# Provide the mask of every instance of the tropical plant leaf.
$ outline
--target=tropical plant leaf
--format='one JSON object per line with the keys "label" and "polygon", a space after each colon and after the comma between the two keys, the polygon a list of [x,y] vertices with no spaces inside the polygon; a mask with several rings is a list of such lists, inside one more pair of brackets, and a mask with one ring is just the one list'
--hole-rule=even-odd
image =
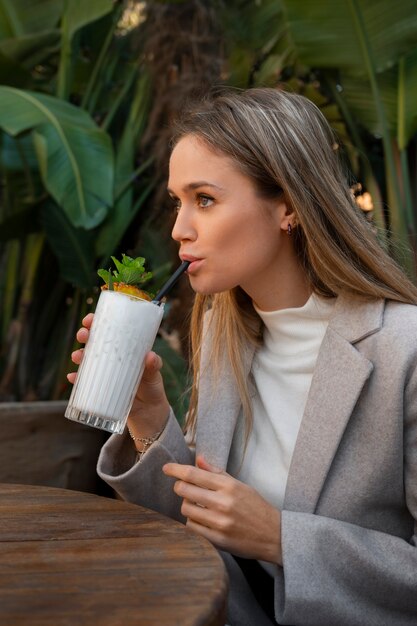
{"label": "tropical plant leaf", "polygon": [[417,48],[400,60],[400,67],[398,75],[398,126],[397,130],[398,144],[400,150],[404,150],[411,139],[417,131],[417,109],[416,105],[417,99]]}
{"label": "tropical plant leaf", "polygon": [[34,129],[33,135],[41,175],[46,188],[61,207],[75,227],[93,228],[103,220],[112,202],[113,188],[113,155],[111,141],[108,135],[98,128],[87,113],[76,107],[53,97],[7,87],[0,87],[0,127],[10,134],[15,135],[29,129]]}
{"label": "tropical plant leaf", "polygon": [[[341,97],[346,101],[351,113],[358,122],[370,132],[377,137],[381,137],[384,131],[378,111],[373,91],[368,77],[355,75],[349,72],[340,72]],[[378,75],[378,85],[381,103],[384,109],[386,125],[390,134],[395,136],[397,129],[397,98],[398,68],[394,67],[387,71]]]}
{"label": "tropical plant leaf", "polygon": [[48,201],[41,209],[41,222],[49,244],[58,260],[60,268],[60,275],[68,282],[78,287],[90,288],[95,284],[93,244],[94,240],[94,232],[85,230],[81,228],[75,228],[56,204]]}
{"label": "tropical plant leaf", "polygon": [[27,34],[40,32],[52,29],[56,26],[62,13],[64,5],[64,0],[29,0],[1,0],[0,5],[0,40],[6,38],[20,37]]}
{"label": "tropical plant leaf", "polygon": [[0,239],[5,240],[18,236],[16,229],[20,223],[24,232],[28,231],[29,225],[22,222],[27,218],[39,228],[37,218],[38,204],[42,198],[43,187],[39,176],[28,173],[22,174],[21,172],[4,170],[0,200],[0,226],[1,232]]}
{"label": "tropical plant leaf", "polygon": [[61,27],[62,36],[61,43],[61,55],[57,81],[57,95],[62,98],[67,99],[69,92],[69,87],[71,80],[71,74],[72,40],[76,32],[84,26],[96,20],[110,12],[113,8],[113,0],[88,0],[88,2],[80,2],[80,0],[67,0],[65,13],[64,11]]}
{"label": "tropical plant leaf", "polygon": [[41,33],[30,34],[15,38],[11,38],[0,41],[0,51],[8,58],[15,61],[28,70],[32,68],[50,54],[51,48],[58,44],[60,37],[60,30],[53,30],[51,31],[45,31]]}
{"label": "tropical plant leaf", "polygon": [[366,27],[367,38],[377,61],[377,71],[384,71],[390,67],[417,42],[417,14],[414,0],[405,0],[395,3],[389,0],[316,0],[312,3],[308,0],[284,0],[290,34],[297,51],[297,58],[312,67],[347,69],[362,75],[366,73],[361,46],[361,34],[358,28],[358,19],[362,20]]}
{"label": "tropical plant leaf", "polygon": [[[354,115],[369,131],[379,136],[383,135],[385,123],[391,136],[396,134],[398,125],[398,64],[402,56],[410,57],[407,72],[410,84],[414,85],[414,56],[412,51],[417,49],[417,14],[414,0],[403,0],[396,4],[389,0],[318,0],[311,4],[308,0],[285,0],[289,32],[299,60],[311,67],[326,69],[335,68],[340,70],[340,83],[343,90],[342,95],[346,100]],[[403,111],[407,116],[404,124],[410,134],[413,127],[414,109],[408,107]],[[373,70],[376,86],[371,88],[371,74]]]}
{"label": "tropical plant leaf", "polygon": [[15,303],[17,299],[17,294],[20,290],[19,269],[19,261],[21,253],[21,238],[9,241],[5,248],[5,253],[0,270],[0,300],[2,304],[1,309],[1,321],[0,336],[1,344],[6,341],[7,336],[9,329],[10,323],[13,317]]}
{"label": "tropical plant leaf", "polygon": [[3,170],[20,172],[26,167],[31,170],[37,170],[38,166],[36,154],[30,132],[15,137],[5,133],[0,133],[0,163]]}
{"label": "tropical plant leaf", "polygon": [[[285,31],[283,27],[284,23],[282,18],[283,4],[280,0],[263,0],[261,4],[250,0],[238,0],[232,3],[220,3],[221,21],[224,25],[224,30],[226,34],[225,43],[227,50],[228,72],[229,70],[228,82],[239,87],[247,87],[251,81],[253,70],[257,74],[254,78],[257,85],[268,83],[280,64],[280,58],[288,49],[288,45],[284,48],[280,46]],[[273,61],[267,58],[276,55]]]}
{"label": "tropical plant leaf", "polygon": [[150,105],[150,91],[149,77],[145,74],[138,79],[128,116],[125,123],[122,135],[116,148],[115,177],[115,203],[111,208],[105,221],[102,225],[96,243],[96,253],[105,260],[113,253],[131,223],[144,202],[152,187],[149,184],[134,203],[133,196],[133,187],[137,178],[150,163],[145,163],[134,173],[134,165],[135,151],[139,139],[144,129]]}
{"label": "tropical plant leaf", "polygon": [[67,0],[66,9],[63,20],[65,25],[63,28],[64,32],[63,36],[71,40],[76,31],[88,24],[95,21],[110,12],[113,8],[113,0],[88,0],[88,2],[81,2],[78,0]]}
{"label": "tropical plant leaf", "polygon": [[[410,203],[411,193],[408,180],[407,165],[403,164],[401,182],[394,138],[400,134],[404,137],[414,126],[414,113],[401,100],[404,91],[399,90],[398,68],[403,58],[413,54],[417,47],[417,14],[414,0],[403,0],[395,4],[390,0],[318,0],[311,4],[308,0],[285,0],[286,12],[290,37],[299,61],[324,72],[339,68],[340,74],[341,98],[345,101],[349,115],[382,140],[386,173],[385,177],[391,214],[391,224],[398,240],[404,247],[409,245],[408,231],[415,232],[413,213]],[[406,268],[412,273],[412,259],[409,255]],[[404,120],[400,118],[399,111],[411,117]],[[402,124],[402,133],[397,131]]]}

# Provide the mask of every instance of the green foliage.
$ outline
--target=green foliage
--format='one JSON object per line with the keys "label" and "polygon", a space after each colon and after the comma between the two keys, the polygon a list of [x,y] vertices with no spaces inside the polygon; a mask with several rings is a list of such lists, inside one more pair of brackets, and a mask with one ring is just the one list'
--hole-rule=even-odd
{"label": "green foliage", "polygon": [[307,16],[303,0],[285,0],[288,26],[299,60],[311,67],[318,67],[329,76],[329,70],[337,70],[340,89],[340,98],[344,100],[355,125],[363,127],[375,136],[382,138],[387,175],[388,197],[398,238],[407,244],[409,234],[415,231],[415,212],[407,200],[407,182],[404,171],[398,174],[398,150],[404,150],[417,131],[417,120],[415,107],[409,105],[417,97],[417,66],[415,62],[417,51],[417,17],[414,0],[401,0],[395,4],[388,0],[380,0],[371,3],[364,0],[339,0],[331,2],[322,0],[311,5]]}
{"label": "green foliage", "polygon": [[47,95],[40,95],[30,91],[0,86],[0,127],[10,135],[15,136],[31,129],[33,143],[40,173],[44,186],[65,213],[75,227],[92,228],[102,222],[113,200],[113,151],[110,137],[98,127],[86,112],[68,103]]}
{"label": "green foliage", "polygon": [[[394,241],[392,252],[399,243],[403,251],[414,247],[413,253],[404,251],[399,259],[412,276],[416,275],[416,242],[417,219],[415,185],[416,173],[407,158],[416,147],[417,114],[415,104],[417,96],[417,14],[414,0],[399,0],[395,4],[390,0],[319,0],[312,2],[305,0],[238,0],[237,3],[225,3],[220,5],[228,31],[225,40],[228,50],[230,81],[241,87],[260,85],[285,87],[303,93],[318,104],[343,143],[353,171],[366,189],[372,193],[375,221],[383,241]],[[379,155],[382,148],[383,162]]]}
{"label": "green foliage", "polygon": [[[134,31],[119,32],[118,24],[128,2],[61,0],[0,0],[0,368],[0,399],[55,399],[68,396],[69,390],[65,374],[72,369],[69,355],[76,345],[74,336],[83,316],[94,308],[98,293],[97,268],[106,266],[113,254],[135,247],[134,227],[140,231],[141,223],[137,219],[153,186],[150,174],[151,157],[142,158],[137,148],[146,126],[150,104],[151,84],[137,44],[133,45]],[[155,277],[164,281],[171,268],[164,262],[160,267],[158,250],[164,246],[160,238],[151,245],[143,241]],[[143,281],[151,275],[136,267],[132,273]],[[176,369],[186,367],[180,357]]]}
{"label": "green foliage", "polygon": [[146,259],[142,257],[132,258],[124,254],[122,256],[122,262],[113,256],[111,258],[116,266],[116,270],[110,271],[99,269],[97,273],[109,287],[111,281],[118,282],[122,282],[129,285],[142,286],[152,278],[152,272],[145,272],[144,264]]}

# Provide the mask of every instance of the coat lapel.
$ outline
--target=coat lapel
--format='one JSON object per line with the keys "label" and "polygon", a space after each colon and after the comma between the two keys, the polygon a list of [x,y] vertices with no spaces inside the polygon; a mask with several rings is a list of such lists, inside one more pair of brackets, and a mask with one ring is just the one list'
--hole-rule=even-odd
{"label": "coat lapel", "polygon": [[[210,463],[223,470],[226,469],[234,431],[241,407],[241,402],[231,369],[224,354],[224,363],[220,364],[217,378],[213,373],[212,369],[208,364],[208,351],[210,344],[209,330],[207,330],[203,346],[200,369],[199,401],[199,414],[196,433],[196,455],[202,455]],[[255,348],[248,345],[243,355],[243,359],[245,372],[248,377]]]}
{"label": "coat lapel", "polygon": [[[353,346],[360,340],[380,329],[384,310],[384,300],[364,301],[340,295],[337,299],[319,354],[314,373],[288,476],[284,509],[314,512],[320,493],[343,434],[362,389],[371,374],[374,365]],[[230,367],[224,365],[219,369],[221,373],[216,380],[207,364],[207,348],[210,344],[210,338],[206,337],[202,355],[199,400],[199,415],[196,437],[196,453],[204,456],[208,462],[225,471],[241,403]],[[245,370],[249,374],[254,352],[249,346],[244,356]]]}
{"label": "coat lapel", "polygon": [[382,299],[371,303],[339,296],[319,353],[304,413],[292,459],[289,472],[283,509],[313,513],[315,509],[324,483],[344,432],[361,392],[373,369],[373,364],[352,345],[381,328],[384,304]]}

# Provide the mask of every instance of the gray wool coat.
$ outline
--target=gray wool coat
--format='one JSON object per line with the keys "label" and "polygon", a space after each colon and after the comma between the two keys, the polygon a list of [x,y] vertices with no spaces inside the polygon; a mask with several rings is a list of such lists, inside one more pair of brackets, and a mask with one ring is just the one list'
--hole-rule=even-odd
{"label": "gray wool coat", "polygon": [[[339,295],[321,346],[289,472],[282,514],[283,568],[277,565],[275,575],[275,623],[297,626],[417,626],[417,307],[380,300],[368,302]],[[125,436],[113,435],[103,447],[98,461],[98,473],[126,500],[147,506],[181,521],[180,500],[172,491],[173,480],[163,475],[160,467],[166,462],[194,463],[194,453],[187,444],[172,413],[162,436],[148,451],[139,465],[134,465],[133,443]],[[226,369],[215,388],[208,372],[204,372],[204,349],[195,452],[203,455],[210,462],[226,470],[232,438],[241,407],[232,376]],[[271,626],[271,622],[260,608],[234,560],[227,554],[222,554],[229,572],[230,584],[228,623],[232,626]],[[246,362],[249,373],[254,351],[248,351]]]}

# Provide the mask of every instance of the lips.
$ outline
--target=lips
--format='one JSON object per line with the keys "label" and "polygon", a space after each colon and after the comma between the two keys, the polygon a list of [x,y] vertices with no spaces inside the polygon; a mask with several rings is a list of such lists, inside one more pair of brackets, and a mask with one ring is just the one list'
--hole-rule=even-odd
{"label": "lips", "polygon": [[191,275],[195,273],[199,268],[203,262],[205,260],[191,255],[185,254],[180,254],[180,257],[182,261],[190,261],[190,264],[186,272],[186,273]]}

